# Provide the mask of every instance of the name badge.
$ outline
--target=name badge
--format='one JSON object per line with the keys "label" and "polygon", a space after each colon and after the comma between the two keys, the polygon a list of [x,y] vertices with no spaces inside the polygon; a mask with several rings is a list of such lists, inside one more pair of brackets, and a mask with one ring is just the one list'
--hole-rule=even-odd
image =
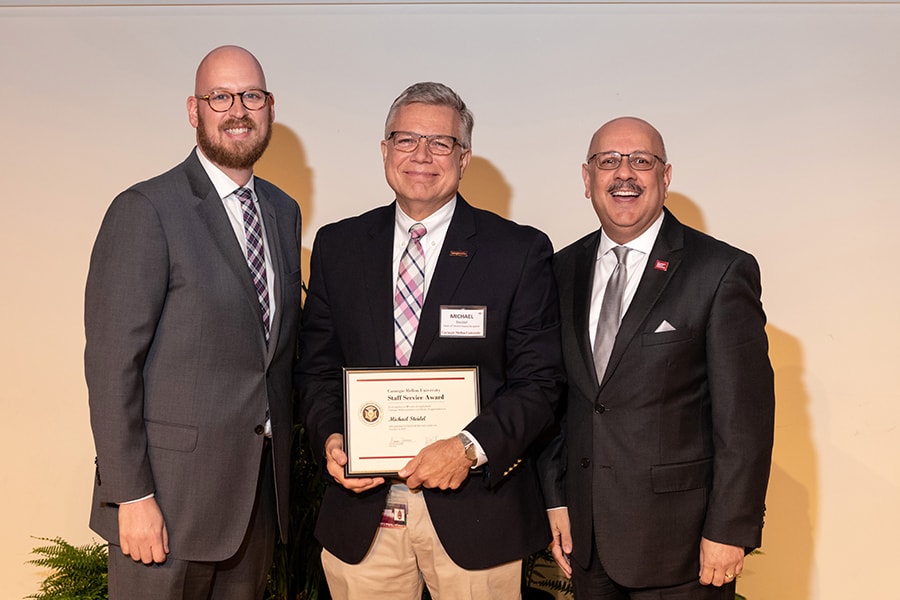
{"label": "name badge", "polygon": [[440,337],[457,338],[484,338],[486,334],[486,306],[453,306],[441,305]]}

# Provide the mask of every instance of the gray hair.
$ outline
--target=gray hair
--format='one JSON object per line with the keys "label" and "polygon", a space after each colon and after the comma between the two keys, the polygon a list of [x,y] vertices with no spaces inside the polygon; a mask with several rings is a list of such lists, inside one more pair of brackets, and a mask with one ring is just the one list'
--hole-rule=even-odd
{"label": "gray hair", "polygon": [[466,106],[462,99],[450,88],[444,84],[432,82],[420,82],[410,86],[394,100],[389,110],[385,124],[385,140],[391,133],[390,127],[397,113],[401,107],[416,103],[440,106],[446,106],[456,111],[459,115],[460,135],[459,144],[464,149],[470,149],[472,132],[474,125],[474,115]]}

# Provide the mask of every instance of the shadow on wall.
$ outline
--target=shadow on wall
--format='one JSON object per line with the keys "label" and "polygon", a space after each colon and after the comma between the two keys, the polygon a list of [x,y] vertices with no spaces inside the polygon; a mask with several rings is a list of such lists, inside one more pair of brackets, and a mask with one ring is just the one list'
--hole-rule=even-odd
{"label": "shadow on wall", "polygon": [[460,184],[460,194],[472,205],[495,213],[505,218],[510,219],[510,211],[512,191],[502,174],[489,160],[473,155],[468,167]]}
{"label": "shadow on wall", "polygon": [[[307,240],[308,225],[312,220],[314,209],[313,197],[314,191],[313,171],[308,164],[305,150],[299,137],[289,128],[276,122],[273,126],[272,137],[268,148],[254,169],[255,174],[275,184],[293,198],[300,207],[304,224],[303,239]],[[308,280],[310,257],[311,250],[305,245],[301,251],[301,263],[304,282]]]}
{"label": "shadow on wall", "polygon": [[[775,374],[776,409],[775,442],[772,467],[767,495],[767,511],[763,539],[762,554],[748,557],[742,579],[738,582],[738,591],[750,600],[779,598],[800,600],[810,598],[813,573],[813,557],[818,520],[818,472],[809,414],[809,398],[803,382],[804,372],[802,347],[798,339],[770,323],[767,327],[770,347],[769,353]],[[699,207],[686,196],[670,192],[665,204],[682,223],[707,233],[701,211]],[[761,273],[764,284],[767,275]]]}
{"label": "shadow on wall", "polygon": [[683,224],[708,234],[703,217],[702,212],[697,204],[682,194],[670,191],[665,201],[665,205]]}
{"label": "shadow on wall", "polygon": [[817,462],[812,439],[809,411],[809,396],[805,389],[802,346],[797,338],[770,324],[767,328],[776,385],[776,423],[773,462],[767,498],[767,514],[763,540],[763,555],[751,558],[750,569],[759,575],[747,580],[745,595],[751,600],[758,598],[788,598],[805,599],[811,597],[813,570],[813,558],[819,511]]}

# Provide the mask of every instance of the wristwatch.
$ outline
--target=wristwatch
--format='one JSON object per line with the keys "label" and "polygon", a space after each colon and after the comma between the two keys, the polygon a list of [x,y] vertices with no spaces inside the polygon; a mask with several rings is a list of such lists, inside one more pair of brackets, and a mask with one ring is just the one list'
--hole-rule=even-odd
{"label": "wristwatch", "polygon": [[468,437],[465,433],[460,433],[456,435],[464,446],[466,458],[471,461],[471,467],[475,467],[478,461],[475,444],[472,439]]}

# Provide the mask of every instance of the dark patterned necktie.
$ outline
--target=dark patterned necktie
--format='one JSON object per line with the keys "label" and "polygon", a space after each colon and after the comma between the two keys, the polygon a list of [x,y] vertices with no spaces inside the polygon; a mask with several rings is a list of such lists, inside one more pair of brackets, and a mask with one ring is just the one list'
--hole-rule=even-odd
{"label": "dark patterned necktie", "polygon": [[260,220],[253,202],[252,193],[249,188],[240,187],[233,193],[240,201],[242,207],[244,230],[247,243],[246,257],[248,266],[257,294],[264,326],[266,343],[269,341],[270,322],[269,293],[267,287],[267,281],[264,244]]}

